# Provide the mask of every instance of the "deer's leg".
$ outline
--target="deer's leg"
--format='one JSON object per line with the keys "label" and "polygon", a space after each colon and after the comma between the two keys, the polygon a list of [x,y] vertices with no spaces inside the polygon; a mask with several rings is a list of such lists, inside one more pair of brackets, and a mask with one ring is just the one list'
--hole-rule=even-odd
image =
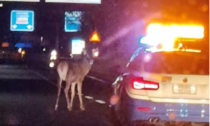
{"label": "deer's leg", "polygon": [[85,109],[85,108],[83,104],[82,93],[82,82],[81,82],[79,83],[78,83],[77,87],[79,98],[80,104],[80,108],[83,112]]}
{"label": "deer's leg", "polygon": [[66,96],[67,108],[70,109],[69,96],[69,90],[71,83],[67,82],[66,81],[66,86],[64,90],[65,96]]}
{"label": "deer's leg", "polygon": [[72,83],[71,86],[71,100],[69,108],[69,110],[71,110],[73,105],[73,102],[75,94],[75,87],[76,83]]}
{"label": "deer's leg", "polygon": [[58,87],[57,98],[55,106],[55,110],[57,110],[60,96],[61,89],[62,79],[59,78],[58,81]]}

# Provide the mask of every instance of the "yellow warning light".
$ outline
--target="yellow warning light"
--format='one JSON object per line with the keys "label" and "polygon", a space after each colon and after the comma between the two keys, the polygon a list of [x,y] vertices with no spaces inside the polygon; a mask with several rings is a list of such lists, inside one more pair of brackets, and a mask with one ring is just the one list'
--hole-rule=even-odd
{"label": "yellow warning light", "polygon": [[90,39],[90,42],[100,42],[101,41],[98,33],[95,31],[92,35]]}

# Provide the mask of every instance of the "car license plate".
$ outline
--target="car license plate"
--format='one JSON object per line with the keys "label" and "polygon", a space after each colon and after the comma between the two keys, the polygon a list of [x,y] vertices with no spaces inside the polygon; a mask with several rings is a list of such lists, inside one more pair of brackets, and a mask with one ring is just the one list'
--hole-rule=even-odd
{"label": "car license plate", "polygon": [[173,93],[178,94],[196,94],[196,87],[191,85],[174,85],[173,88]]}

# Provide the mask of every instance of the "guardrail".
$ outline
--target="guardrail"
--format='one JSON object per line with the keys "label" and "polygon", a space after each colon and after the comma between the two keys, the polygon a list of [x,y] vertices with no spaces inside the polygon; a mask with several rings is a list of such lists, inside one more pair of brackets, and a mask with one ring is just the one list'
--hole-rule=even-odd
{"label": "guardrail", "polygon": [[37,66],[37,68],[43,68],[44,69],[49,68],[49,63],[50,59],[49,61],[49,56],[45,54],[29,54],[25,56],[25,62],[29,65],[31,65],[35,67]]}

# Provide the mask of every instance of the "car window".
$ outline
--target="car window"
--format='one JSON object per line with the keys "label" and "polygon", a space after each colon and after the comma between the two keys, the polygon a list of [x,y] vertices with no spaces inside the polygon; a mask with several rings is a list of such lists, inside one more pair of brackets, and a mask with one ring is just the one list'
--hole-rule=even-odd
{"label": "car window", "polygon": [[131,57],[130,60],[131,63],[139,54],[140,50],[143,50],[143,48],[138,48]]}
{"label": "car window", "polygon": [[143,70],[146,72],[154,73],[169,74],[184,74],[203,75],[208,75],[209,73],[209,69],[208,65],[209,61],[208,57],[208,53],[199,53],[179,52],[166,52],[162,53],[160,52],[158,53],[146,53],[143,55],[138,55],[134,60],[130,62],[127,68],[130,70],[140,71],[142,67],[141,67],[143,64]]}
{"label": "car window", "polygon": [[208,55],[206,54],[197,53],[179,52],[166,52],[164,53],[155,53],[147,54],[146,57],[147,55],[149,59],[148,60],[144,60],[144,71],[152,73],[173,74],[181,74],[200,75],[208,75],[209,73],[209,65],[208,67],[209,62]]}
{"label": "car window", "polygon": [[130,71],[139,71],[141,67],[141,64],[143,60],[144,51],[140,51],[140,49],[138,49],[134,54],[131,59],[133,60],[129,60],[131,61],[127,64],[127,69]]}

